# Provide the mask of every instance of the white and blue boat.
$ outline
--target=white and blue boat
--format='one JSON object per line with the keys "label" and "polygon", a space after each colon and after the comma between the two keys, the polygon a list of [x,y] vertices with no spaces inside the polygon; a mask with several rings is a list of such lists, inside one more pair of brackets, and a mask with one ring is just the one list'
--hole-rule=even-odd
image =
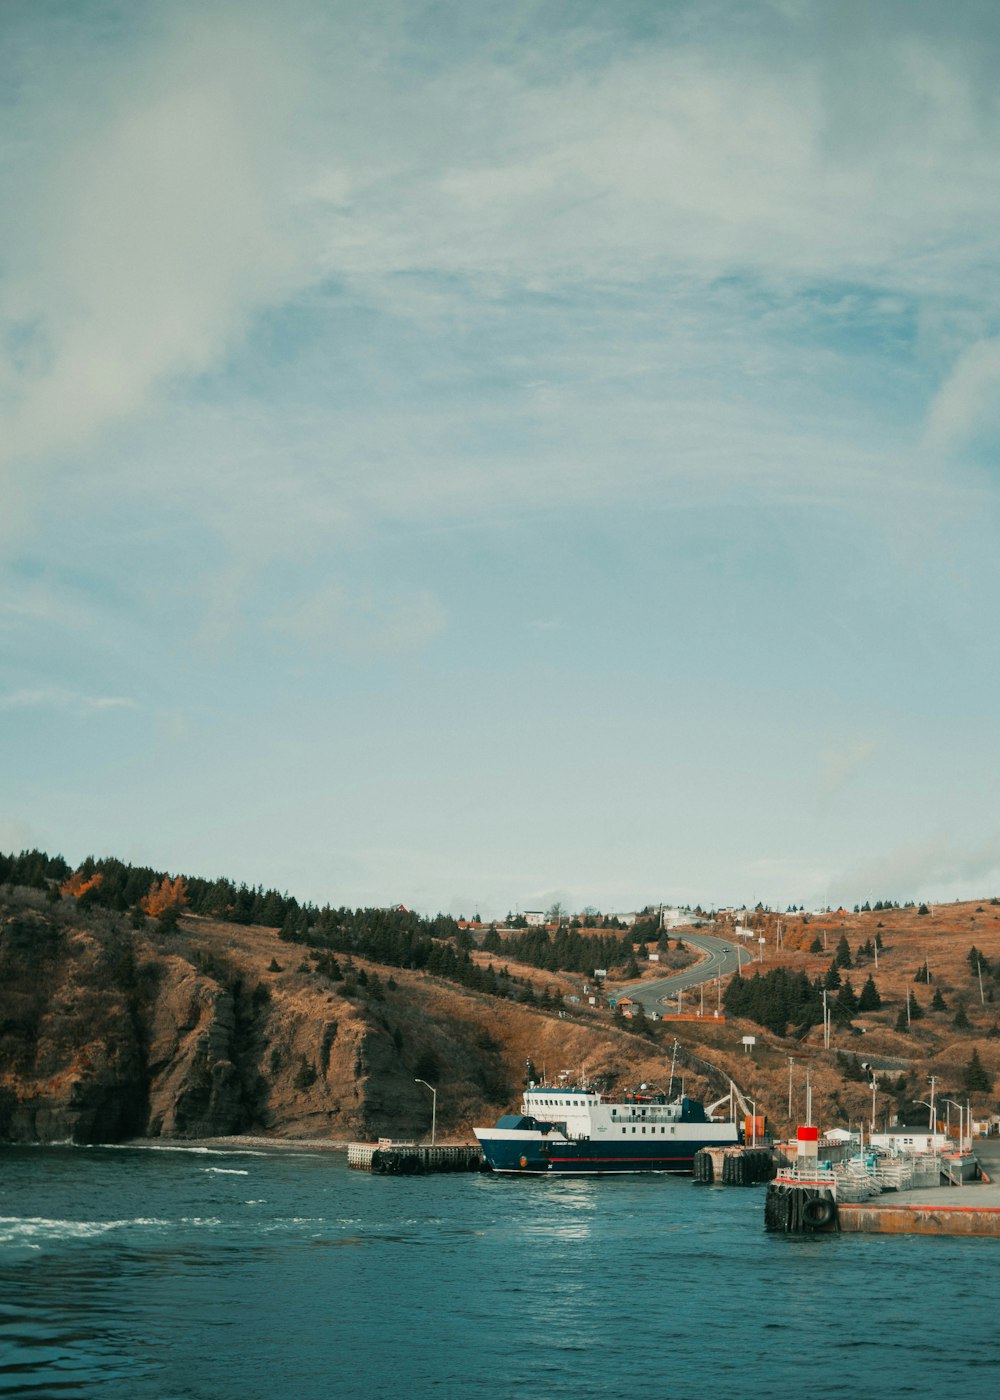
{"label": "white and blue boat", "polygon": [[712,1119],[701,1102],[684,1096],[671,1100],[665,1095],[644,1090],[608,1097],[593,1089],[536,1086],[532,1083],[523,1094],[521,1113],[502,1115],[494,1127],[474,1129],[486,1162],[492,1171],[536,1175],[586,1175],[620,1173],[691,1173],[695,1154],[700,1148],[736,1145],[740,1139],[736,1121]]}

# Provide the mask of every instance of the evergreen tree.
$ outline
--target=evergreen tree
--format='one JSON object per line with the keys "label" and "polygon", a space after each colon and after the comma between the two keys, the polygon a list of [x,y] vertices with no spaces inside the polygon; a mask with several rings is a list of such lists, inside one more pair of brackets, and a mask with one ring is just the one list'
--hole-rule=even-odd
{"label": "evergreen tree", "polygon": [[842,933],[835,952],[834,961],[835,965],[839,968],[849,968],[853,965],[851,953],[846,933]]}
{"label": "evergreen tree", "polygon": [[823,984],[826,990],[836,990],[841,984],[841,979],[839,970],[836,961],[832,961],[824,979]]}
{"label": "evergreen tree", "polygon": [[970,1058],[963,1072],[963,1086],[968,1094],[981,1093],[989,1093],[994,1085],[992,1077],[985,1069],[980,1060],[977,1049],[973,1048]]}
{"label": "evergreen tree", "polygon": [[850,978],[844,980],[833,1003],[833,1016],[839,1022],[844,1023],[849,1022],[851,1018],[858,1011],[858,998],[853,989]]}
{"label": "evergreen tree", "polygon": [[910,990],[909,997],[909,1018],[911,1022],[924,1018],[924,1012],[917,1001],[914,993]]}
{"label": "evergreen tree", "polygon": [[947,1006],[945,1000],[940,989],[941,988],[937,988],[931,1001],[930,1006],[931,1011],[938,1012],[947,1011]]}
{"label": "evergreen tree", "polygon": [[869,974],[858,997],[858,1010],[863,1012],[881,1009],[882,1000],[872,975]]}

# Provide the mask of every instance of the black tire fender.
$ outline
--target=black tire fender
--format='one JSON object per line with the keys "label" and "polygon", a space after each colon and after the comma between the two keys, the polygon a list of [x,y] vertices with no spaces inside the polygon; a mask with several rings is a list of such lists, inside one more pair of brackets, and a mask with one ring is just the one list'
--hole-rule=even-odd
{"label": "black tire fender", "polygon": [[826,1226],[832,1223],[835,1217],[835,1203],[827,1197],[815,1197],[805,1202],[802,1209],[802,1218],[804,1223],[815,1228]]}

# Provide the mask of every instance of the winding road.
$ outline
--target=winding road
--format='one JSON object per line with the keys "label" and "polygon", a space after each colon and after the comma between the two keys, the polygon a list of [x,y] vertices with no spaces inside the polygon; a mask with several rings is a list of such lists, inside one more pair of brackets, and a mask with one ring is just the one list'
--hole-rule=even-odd
{"label": "winding road", "polygon": [[751,953],[728,940],[706,934],[689,932],[686,928],[680,932],[681,941],[692,948],[702,950],[706,955],[701,961],[683,971],[667,977],[630,984],[617,990],[617,997],[627,996],[640,1003],[645,1011],[663,1014],[666,1001],[681,992],[729,974],[752,961]]}

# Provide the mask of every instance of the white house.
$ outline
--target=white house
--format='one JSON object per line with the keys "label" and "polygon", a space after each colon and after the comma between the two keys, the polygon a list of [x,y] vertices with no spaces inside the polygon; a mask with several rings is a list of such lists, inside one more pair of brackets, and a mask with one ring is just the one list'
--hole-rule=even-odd
{"label": "white house", "polygon": [[885,1131],[872,1133],[869,1139],[871,1146],[904,1155],[948,1150],[951,1141],[947,1134],[926,1127],[896,1126]]}

